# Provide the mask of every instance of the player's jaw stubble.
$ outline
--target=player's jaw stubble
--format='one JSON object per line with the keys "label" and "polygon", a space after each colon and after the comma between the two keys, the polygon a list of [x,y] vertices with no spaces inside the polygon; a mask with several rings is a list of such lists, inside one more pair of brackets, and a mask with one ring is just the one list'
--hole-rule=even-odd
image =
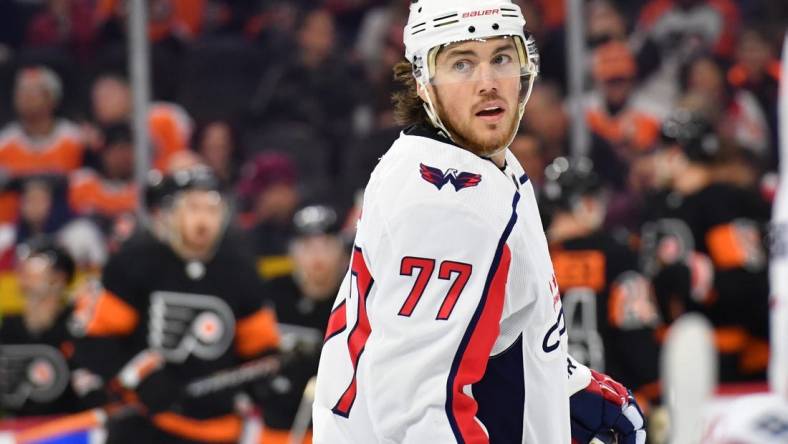
{"label": "player's jaw stubble", "polygon": [[[519,119],[516,107],[507,102],[506,114],[500,122],[494,123],[484,122],[472,113],[466,118],[459,117],[463,112],[457,107],[450,109],[445,106],[439,89],[435,86],[435,104],[438,115],[446,128],[451,134],[457,144],[463,148],[481,157],[488,157],[497,153],[507,144],[518,127]],[[489,94],[484,100],[502,99],[498,94]]]}

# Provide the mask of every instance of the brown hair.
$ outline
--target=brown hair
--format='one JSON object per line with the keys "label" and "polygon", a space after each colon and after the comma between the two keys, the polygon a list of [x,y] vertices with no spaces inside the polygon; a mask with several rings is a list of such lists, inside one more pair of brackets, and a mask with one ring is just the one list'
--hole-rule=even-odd
{"label": "brown hair", "polygon": [[413,68],[410,62],[404,60],[394,65],[393,70],[394,80],[403,87],[392,94],[392,101],[394,105],[394,110],[395,118],[398,124],[405,126],[424,124],[430,125],[430,120],[424,108],[424,103],[418,94],[417,83],[413,73]]}

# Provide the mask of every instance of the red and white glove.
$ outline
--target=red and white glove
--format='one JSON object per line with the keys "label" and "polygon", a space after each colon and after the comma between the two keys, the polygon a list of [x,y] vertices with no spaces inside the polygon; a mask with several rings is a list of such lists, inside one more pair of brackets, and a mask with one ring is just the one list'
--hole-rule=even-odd
{"label": "red and white glove", "polygon": [[642,413],[631,392],[621,384],[607,376],[590,369],[569,358],[570,378],[570,408],[572,439],[572,444],[608,443],[631,444],[645,444],[646,440],[645,421]]}

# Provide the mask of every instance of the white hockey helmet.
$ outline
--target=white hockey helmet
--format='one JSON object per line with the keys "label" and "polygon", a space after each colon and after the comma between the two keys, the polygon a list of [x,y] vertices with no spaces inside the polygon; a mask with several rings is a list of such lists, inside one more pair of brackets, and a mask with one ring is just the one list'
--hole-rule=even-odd
{"label": "white hockey helmet", "polygon": [[[412,0],[408,22],[404,31],[404,42],[406,50],[406,59],[414,66],[414,75],[418,83],[423,87],[434,79],[436,71],[436,59],[440,48],[455,43],[472,40],[482,40],[503,37],[512,37],[517,49],[523,86],[520,99],[519,116],[522,117],[525,105],[531,94],[533,83],[539,72],[539,57],[534,40],[525,34],[525,19],[519,6],[508,0]],[[425,108],[434,125],[451,137],[438,116],[428,92]]]}

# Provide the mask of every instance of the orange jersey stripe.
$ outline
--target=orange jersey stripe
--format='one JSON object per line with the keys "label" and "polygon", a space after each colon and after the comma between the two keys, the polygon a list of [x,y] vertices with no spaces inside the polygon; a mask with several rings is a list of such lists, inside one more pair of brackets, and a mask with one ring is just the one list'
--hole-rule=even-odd
{"label": "orange jersey stripe", "polygon": [[244,357],[253,357],[264,351],[277,347],[279,343],[279,335],[274,312],[268,308],[262,308],[253,314],[238,321],[236,326],[235,347],[238,354]]}
{"label": "orange jersey stripe", "polygon": [[123,300],[109,291],[103,289],[96,299],[92,294],[81,295],[76,298],[74,317],[85,326],[85,333],[90,336],[102,336],[125,335],[130,333],[136,328],[139,318],[137,311]]}
{"label": "orange jersey stripe", "polygon": [[240,436],[242,427],[241,419],[235,415],[228,415],[215,418],[200,420],[183,416],[170,412],[156,414],[152,419],[155,426],[164,431],[174,435],[201,442],[214,442],[218,443],[233,442],[237,442]]}

